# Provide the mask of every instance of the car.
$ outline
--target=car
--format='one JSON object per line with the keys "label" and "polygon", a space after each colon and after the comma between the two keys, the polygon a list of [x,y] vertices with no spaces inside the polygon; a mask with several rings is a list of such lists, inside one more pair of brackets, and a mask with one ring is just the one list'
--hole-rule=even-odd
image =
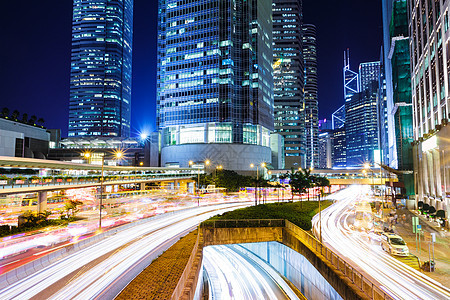
{"label": "car", "polygon": [[382,234],[381,235],[381,247],[383,250],[388,252],[393,255],[404,256],[409,256],[409,250],[406,244],[402,238],[398,235],[390,233],[384,233]]}
{"label": "car", "polygon": [[369,203],[367,202],[361,202],[356,205],[355,210],[355,218],[353,223],[354,227],[356,230],[369,232],[369,231],[373,230],[373,217],[371,207]]}

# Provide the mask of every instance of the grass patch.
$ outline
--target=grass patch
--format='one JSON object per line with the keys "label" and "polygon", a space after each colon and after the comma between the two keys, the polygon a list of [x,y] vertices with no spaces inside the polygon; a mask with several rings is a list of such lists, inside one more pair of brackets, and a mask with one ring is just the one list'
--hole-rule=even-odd
{"label": "grass patch", "polygon": [[121,300],[140,299],[170,299],[187,264],[197,239],[197,231],[194,231],[182,238],[156,259],[134,279],[128,285],[115,299]]}
{"label": "grass patch", "polygon": [[[224,213],[224,214],[213,217],[208,220],[226,220],[249,219],[286,219],[305,230],[309,230],[312,228],[311,219],[318,211],[318,201],[304,201],[302,202],[273,203],[257,205]],[[321,208],[324,209],[333,203],[330,201],[321,201]]]}

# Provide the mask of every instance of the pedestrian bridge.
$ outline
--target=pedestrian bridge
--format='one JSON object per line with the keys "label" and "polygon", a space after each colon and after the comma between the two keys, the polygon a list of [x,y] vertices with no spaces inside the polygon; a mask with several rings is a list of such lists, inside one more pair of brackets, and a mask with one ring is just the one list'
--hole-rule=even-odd
{"label": "pedestrian bridge", "polygon": [[[318,176],[323,176],[329,179],[331,185],[352,185],[356,184],[363,185],[384,185],[388,182],[398,182],[398,179],[395,174],[387,172],[383,169],[377,168],[358,168],[356,169],[315,169],[311,170],[311,174]],[[280,178],[289,171],[286,170],[270,170],[271,175]]]}
{"label": "pedestrian bridge", "polygon": [[[377,285],[358,271],[344,259],[322,244],[312,235],[286,220],[220,220],[216,221],[206,221],[199,226],[199,233],[196,245],[179,283],[172,296],[173,299],[177,299],[184,295],[181,299],[188,299],[195,294],[200,272],[203,247],[213,245],[236,244],[270,242],[274,241],[282,244],[302,255],[323,277],[343,299],[393,299]],[[293,273],[287,272],[287,279],[293,283],[298,282],[298,278],[290,278],[288,277],[298,275],[298,271]],[[293,259],[294,255],[285,255],[286,260]],[[293,261],[285,261],[292,266],[297,264]],[[300,286],[295,286],[300,290]]]}

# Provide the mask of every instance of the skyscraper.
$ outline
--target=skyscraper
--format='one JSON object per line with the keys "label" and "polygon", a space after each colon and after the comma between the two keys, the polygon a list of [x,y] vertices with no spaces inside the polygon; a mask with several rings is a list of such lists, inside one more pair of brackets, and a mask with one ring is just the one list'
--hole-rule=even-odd
{"label": "skyscraper", "polygon": [[355,94],[345,102],[345,111],[346,153],[347,167],[360,167],[367,163],[373,165],[375,160],[373,151],[378,150],[378,129],[377,106],[377,101],[378,85],[380,74],[380,62],[360,63],[359,72],[359,76],[361,80],[360,88],[361,92]]}
{"label": "skyscraper", "polygon": [[[388,148],[384,152],[388,151],[389,159],[387,162],[389,166],[405,173],[410,173],[413,169],[412,145],[413,137],[412,102],[410,55],[410,41],[408,27],[407,0],[383,0],[383,24],[385,72],[386,84],[386,95],[388,134]],[[404,184],[408,195],[414,195],[414,182],[412,174],[402,174],[399,178]]]}
{"label": "skyscraper", "polygon": [[302,42],[302,4],[301,0],[273,0],[273,57],[274,73],[275,131],[284,136],[285,158],[285,162],[286,168],[297,167],[306,167],[305,148],[306,150],[305,131],[305,107],[303,91],[304,87],[304,68]]}
{"label": "skyscraper", "polygon": [[413,118],[413,129],[414,145],[413,149],[415,186],[416,190],[416,201],[423,201],[439,210],[445,210],[448,217],[450,210],[450,126],[448,125],[450,108],[449,79],[450,65],[449,17],[450,1],[423,1],[413,0],[408,2],[409,29],[410,35],[409,43],[411,64],[411,79]]}
{"label": "skyscraper", "polygon": [[348,50],[344,52],[344,66],[343,70],[344,86],[344,97],[345,101],[349,101],[352,96],[360,91],[359,73],[355,72],[350,69],[350,58],[349,49],[346,49]]}
{"label": "skyscraper", "polygon": [[73,0],[72,42],[70,92],[69,117],[69,137],[93,137],[98,136],[127,137],[130,133],[131,74],[132,62],[133,0],[118,0],[114,1],[100,0]]}
{"label": "skyscraper", "polygon": [[316,29],[315,25],[309,24],[305,24],[302,26],[303,34],[303,55],[305,67],[305,84],[304,88],[305,110],[305,132],[306,168],[317,168],[319,165],[318,124],[318,92],[317,57],[316,34]]}
{"label": "skyscraper", "polygon": [[273,116],[272,21],[272,10],[271,1],[241,0],[230,2],[195,0],[189,1],[159,0],[158,49],[158,57],[157,124],[162,137],[161,161],[162,165],[173,165],[188,166],[189,162],[202,162],[208,159],[214,164],[220,164],[225,168],[237,170],[250,170],[250,163],[257,164],[271,161],[270,133],[274,128]]}

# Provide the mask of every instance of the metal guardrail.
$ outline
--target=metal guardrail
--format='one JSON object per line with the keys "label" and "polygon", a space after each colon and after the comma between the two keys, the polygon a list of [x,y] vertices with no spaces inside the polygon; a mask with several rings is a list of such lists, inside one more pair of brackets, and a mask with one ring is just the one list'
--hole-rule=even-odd
{"label": "metal guardrail", "polygon": [[355,286],[359,288],[361,292],[371,299],[379,300],[380,299],[393,300],[394,298],[387,294],[369,279],[367,278],[361,273],[355,269],[348,263],[334,252],[325,246],[318,240],[309,233],[290,222],[286,220],[286,224],[285,227],[295,233],[305,245],[310,247],[322,255],[324,259],[338,270],[342,272]]}

